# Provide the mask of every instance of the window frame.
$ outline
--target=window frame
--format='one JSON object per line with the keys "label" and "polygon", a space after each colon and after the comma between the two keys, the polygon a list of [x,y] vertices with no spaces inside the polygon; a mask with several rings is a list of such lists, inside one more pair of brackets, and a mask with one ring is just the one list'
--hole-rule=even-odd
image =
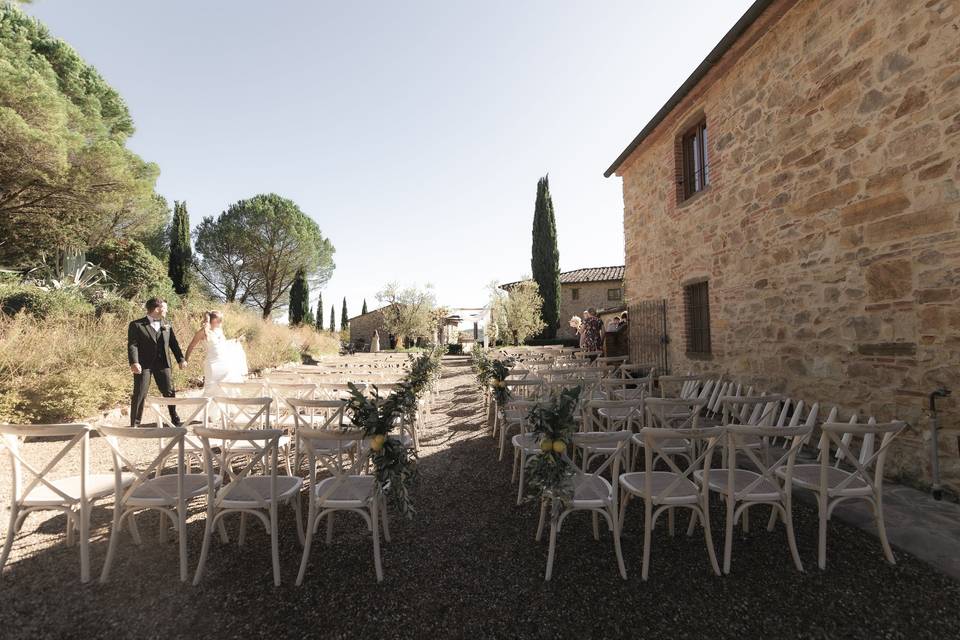
{"label": "window frame", "polygon": [[580,298],[580,288],[578,287],[572,287],[571,290],[571,300],[574,301],[578,301]]}
{"label": "window frame", "polygon": [[706,118],[702,118],[695,124],[687,129],[680,137],[680,172],[681,188],[680,192],[684,201],[705,190],[710,184],[710,167],[709,148]]}
{"label": "window frame", "polygon": [[709,284],[707,280],[702,280],[684,285],[683,290],[684,308],[685,314],[686,354],[692,357],[707,358],[712,356],[712,344],[709,297]]}
{"label": "window frame", "polygon": [[[622,288],[608,288],[607,291],[607,301],[620,301],[623,299]],[[615,293],[615,297],[611,297],[611,293]]]}

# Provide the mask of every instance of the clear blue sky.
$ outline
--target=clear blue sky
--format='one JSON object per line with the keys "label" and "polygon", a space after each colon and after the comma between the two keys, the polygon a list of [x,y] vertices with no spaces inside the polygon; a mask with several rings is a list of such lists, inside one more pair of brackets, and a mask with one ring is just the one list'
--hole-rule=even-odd
{"label": "clear blue sky", "polygon": [[751,3],[747,0],[505,1],[353,2],[218,0],[167,0],[163,2],[38,0],[25,8],[78,50],[127,100],[137,128],[130,147],[162,168],[157,189],[169,200],[186,200],[194,223],[242,198],[270,190],[295,200],[335,244],[337,270],[323,292],[327,309],[347,297],[351,316],[358,313],[364,296],[373,309],[375,292],[386,282],[433,283],[440,302],[452,306],[483,306],[490,280],[510,281],[530,272],[531,225],[537,178],[549,171],[556,214],[562,270],[623,263],[622,182],[601,174]]}

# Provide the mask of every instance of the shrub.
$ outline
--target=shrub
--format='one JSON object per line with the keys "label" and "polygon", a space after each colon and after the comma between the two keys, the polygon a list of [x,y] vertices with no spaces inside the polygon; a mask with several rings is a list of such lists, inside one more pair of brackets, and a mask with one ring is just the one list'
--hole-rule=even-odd
{"label": "shrub", "polygon": [[160,296],[172,302],[176,302],[176,295],[164,264],[140,242],[135,240],[126,240],[122,241],[110,240],[87,252],[87,256],[90,261],[99,265],[109,273],[119,293],[127,298],[146,298],[154,296]]}
{"label": "shrub", "polygon": [[75,316],[89,314],[93,311],[93,306],[83,298],[80,291],[68,289],[64,290],[45,290],[35,286],[18,284],[0,284],[0,307],[5,315],[13,315],[23,312],[41,318],[60,316]]}

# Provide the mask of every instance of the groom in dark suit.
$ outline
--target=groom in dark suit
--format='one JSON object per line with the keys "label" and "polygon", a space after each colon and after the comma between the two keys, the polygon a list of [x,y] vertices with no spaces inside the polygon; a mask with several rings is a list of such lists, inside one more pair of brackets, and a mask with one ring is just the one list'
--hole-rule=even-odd
{"label": "groom in dark suit", "polygon": [[[128,329],[128,358],[134,381],[130,412],[131,426],[135,427],[140,425],[145,401],[148,393],[152,375],[163,397],[175,397],[171,367],[170,350],[181,368],[187,364],[174,332],[173,327],[166,322],[167,304],[163,299],[155,297],[146,302],[147,316],[130,323]],[[172,423],[179,426],[181,421],[174,406],[170,406],[169,410]]]}

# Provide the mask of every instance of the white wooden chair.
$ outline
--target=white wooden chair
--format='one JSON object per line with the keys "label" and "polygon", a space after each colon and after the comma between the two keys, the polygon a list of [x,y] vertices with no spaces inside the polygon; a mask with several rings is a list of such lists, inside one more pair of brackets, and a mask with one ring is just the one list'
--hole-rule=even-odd
{"label": "white wooden chair", "polygon": [[[622,474],[619,478],[620,487],[624,492],[621,504],[619,519],[622,527],[626,508],[631,497],[638,497],[644,500],[644,537],[642,579],[647,581],[652,540],[652,532],[657,519],[664,511],[668,511],[670,535],[674,534],[672,512],[675,506],[691,510],[691,518],[697,517],[702,522],[709,559],[715,575],[720,575],[712,539],[709,518],[709,492],[699,483],[694,473],[700,470],[702,483],[709,483],[712,457],[718,442],[723,436],[725,428],[721,427],[675,429],[659,427],[645,427],[640,434],[644,443],[645,467],[643,471]],[[688,450],[696,452],[696,457],[688,458],[684,457],[685,465],[681,467],[677,462],[678,457],[673,450],[678,441],[687,443]],[[659,459],[667,465],[667,470],[655,470],[655,463]]]}
{"label": "white wooden chair", "polygon": [[[789,549],[798,572],[804,570],[797,550],[792,519],[792,479],[796,455],[812,431],[812,426],[803,425],[782,427],[739,425],[726,427],[727,468],[712,469],[708,481],[702,471],[695,471],[694,476],[700,484],[723,496],[726,504],[726,518],[723,567],[725,575],[730,571],[734,525],[742,516],[745,523],[748,508],[759,505],[768,505],[775,513],[779,513],[785,525]],[[776,436],[787,438],[789,448],[773,463],[769,463],[766,457],[761,458],[750,444],[759,439],[767,439]],[[737,452],[743,453],[755,469],[737,468]],[[768,530],[772,530],[772,521],[768,526]]]}
{"label": "white wooden chair", "polygon": [[504,424],[517,425],[519,432],[511,438],[514,451],[511,483],[519,477],[517,499],[518,506],[522,503],[525,486],[526,470],[526,463],[532,457],[541,453],[538,442],[534,435],[530,432],[528,416],[530,411],[537,403],[532,400],[515,400],[508,405],[505,411]]}
{"label": "white wooden chair", "polygon": [[[296,434],[301,430],[321,430],[338,432],[350,427],[349,419],[345,414],[347,400],[296,399],[292,398],[286,401],[294,420],[294,462],[293,467],[297,475],[301,475],[303,463],[307,456],[301,449]],[[342,447],[338,445],[337,450],[329,453],[332,455],[341,451]],[[355,447],[350,454],[357,455],[359,450]]]}
{"label": "white wooden chair", "polygon": [[[666,398],[645,398],[643,405],[646,413],[645,428],[655,428],[668,429],[681,433],[687,430],[701,428],[701,413],[706,401],[698,399]],[[659,455],[679,456],[691,460],[694,455],[691,442],[682,437],[667,441],[658,442],[659,451],[653,460],[654,464],[660,460]],[[639,452],[645,448],[645,441],[642,432],[634,434],[631,439],[632,449],[630,469],[635,470]]]}
{"label": "white wooden chair", "polygon": [[[581,428],[582,432],[604,432],[625,431],[633,433],[641,428],[642,416],[642,400],[593,400],[585,403],[583,414],[583,420]],[[595,459],[606,457],[619,450],[619,444],[603,443],[598,446],[589,444],[579,449],[582,455],[582,468],[584,472],[589,471],[590,465]]]}
{"label": "white wooden chair", "polygon": [[520,430],[520,423],[515,419],[508,419],[515,414],[511,413],[508,417],[508,410],[513,401],[529,401],[536,400],[541,394],[543,390],[543,382],[538,378],[529,378],[521,380],[506,380],[509,399],[504,405],[498,402],[494,419],[494,435],[498,438],[499,460],[503,459],[507,441],[510,436],[510,431],[515,428]]}
{"label": "white wooden chair", "polygon": [[242,382],[223,382],[218,384],[224,396],[234,398],[248,398],[261,397],[267,395],[266,380],[253,380]]}
{"label": "white wooden chair", "polygon": [[[182,426],[188,431],[184,439],[184,446],[186,470],[189,474],[191,468],[191,462],[196,461],[201,470],[203,463],[203,446],[199,439],[191,433],[194,425],[209,426],[209,410],[211,401],[209,397],[180,397],[170,398],[150,396],[145,401],[145,410],[155,415],[155,424],[160,428],[175,428],[169,417],[168,406],[176,406],[180,415]],[[158,443],[161,448],[166,444],[161,438]]]}
{"label": "white wooden chair", "polygon": [[[98,429],[105,438],[111,450],[115,472],[114,504],[112,526],[107,554],[100,578],[102,584],[108,580],[124,520],[128,520],[131,536],[139,547],[141,541],[135,518],[136,512],[146,509],[158,510],[160,519],[160,542],[165,542],[167,530],[165,520],[169,519],[177,534],[179,546],[180,579],[185,582],[188,578],[186,532],[186,508],[188,500],[207,495],[207,474],[186,474],[184,443],[188,431],[184,428],[168,427],[154,428],[102,427]],[[125,440],[156,440],[160,445],[159,453],[150,461],[144,462],[125,456],[121,443]],[[166,461],[171,456],[176,456],[176,465],[172,473],[162,474]],[[127,483],[121,471],[125,467],[134,478],[132,483]]]}
{"label": "white wooden chair", "polygon": [[691,374],[689,375],[666,375],[657,377],[661,398],[679,398],[684,399],[696,396],[698,392],[703,376]]}
{"label": "white wooden chair", "polygon": [[[73,545],[75,533],[79,532],[81,582],[88,582],[90,578],[89,539],[90,515],[93,503],[112,494],[114,490],[114,474],[89,474],[89,425],[82,423],[39,425],[0,425],[0,435],[11,460],[12,479],[8,529],[0,561],[0,576],[7,561],[16,535],[29,513],[36,511],[59,511],[65,515],[67,545]],[[23,448],[25,438],[62,438],[67,440],[53,455],[41,462],[31,462],[24,454]],[[56,478],[61,465],[79,450],[79,474]],[[121,472],[119,482],[127,487],[134,479],[134,475]]]}
{"label": "white wooden chair", "polygon": [[294,425],[294,419],[290,412],[290,406],[285,402],[289,399],[311,399],[316,397],[317,387],[314,383],[277,383],[267,382],[266,387],[267,394],[273,401],[272,407],[274,411],[271,423],[274,428],[292,429]]}
{"label": "white wooden chair", "polygon": [[[201,555],[193,581],[194,585],[198,584],[203,575],[213,531],[227,514],[240,513],[239,545],[244,546],[246,518],[250,514],[261,521],[270,537],[274,584],[279,587],[281,581],[278,540],[278,508],[281,503],[292,504],[296,513],[298,535],[303,542],[299,494],[303,483],[300,477],[278,474],[279,447],[282,431],[273,429],[231,430],[222,429],[198,428],[194,431],[204,444],[205,465],[208,482],[207,510]],[[240,470],[233,469],[229,456],[237,443],[243,443],[247,459]],[[227,543],[225,531],[221,528],[221,541]],[[214,475],[214,467],[220,468],[220,477]],[[263,475],[255,475],[256,468],[263,469]]]}
{"label": "white wooden chair", "polygon": [[599,517],[603,516],[612,535],[620,574],[625,581],[627,576],[620,543],[620,525],[618,507],[618,491],[615,485],[602,476],[609,467],[612,478],[618,478],[621,463],[626,463],[627,447],[631,433],[627,431],[608,432],[573,433],[572,443],[574,447],[587,448],[611,448],[615,450],[594,473],[585,473],[578,468],[573,479],[573,497],[565,504],[553,504],[560,499],[555,496],[544,496],[541,502],[540,517],[536,537],[537,542],[541,540],[548,510],[550,511],[550,535],[545,580],[551,580],[556,549],[557,536],[567,516],[576,511],[592,511],[594,540],[599,540]]}
{"label": "white wooden chair", "polygon": [[[884,555],[889,563],[895,564],[895,559],[886,536],[883,512],[883,469],[887,453],[893,441],[906,427],[906,423],[901,421],[877,423],[872,417],[867,424],[827,422],[821,426],[821,457],[819,463],[795,465],[793,469],[793,482],[796,486],[816,492],[818,499],[819,531],[818,552],[818,566],[823,570],[826,565],[826,546],[827,524],[836,506],[847,500],[856,499],[865,500],[871,505]],[[846,462],[854,468],[850,471],[830,465],[829,449],[831,445],[836,446]],[[859,455],[855,455],[849,446],[853,437],[860,438]],[[876,447],[877,436],[881,437],[880,447]],[[851,437],[844,443],[844,437],[847,433]]]}
{"label": "white wooden chair", "polygon": [[[389,524],[384,493],[376,488],[376,476],[363,473],[366,463],[365,456],[355,454],[364,439],[364,434],[361,430],[337,431],[304,428],[297,431],[298,447],[305,451],[308,461],[310,490],[304,549],[296,584],[301,585],[305,575],[314,535],[322,518],[327,517],[327,545],[331,544],[333,535],[334,514],[339,511],[348,511],[361,515],[372,535],[375,571],[378,583],[384,579],[380,551],[379,529],[382,524],[385,541],[390,542]],[[317,481],[317,468],[319,462],[329,474],[327,478]]]}

